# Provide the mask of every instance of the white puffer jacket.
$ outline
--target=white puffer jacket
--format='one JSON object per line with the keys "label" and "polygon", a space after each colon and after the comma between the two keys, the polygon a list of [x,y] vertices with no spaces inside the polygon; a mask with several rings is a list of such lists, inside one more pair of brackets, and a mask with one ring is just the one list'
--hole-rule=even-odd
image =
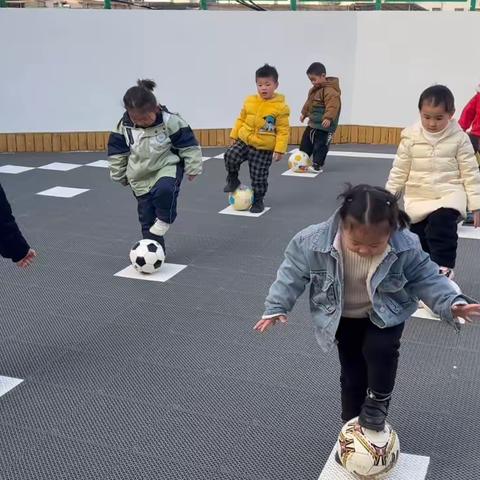
{"label": "white puffer jacket", "polygon": [[465,218],[467,208],[471,211],[480,210],[480,172],[469,137],[465,134],[456,122],[452,120],[443,134],[434,146],[424,135],[421,124],[417,124],[404,130],[401,135],[401,140],[386,187],[392,193],[404,193],[405,209],[414,224],[423,220],[430,214],[440,208],[454,208]]}

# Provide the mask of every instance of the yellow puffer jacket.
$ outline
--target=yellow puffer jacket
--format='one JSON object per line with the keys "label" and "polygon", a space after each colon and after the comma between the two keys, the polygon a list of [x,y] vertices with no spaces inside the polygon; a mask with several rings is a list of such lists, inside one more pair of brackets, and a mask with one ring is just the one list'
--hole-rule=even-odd
{"label": "yellow puffer jacket", "polygon": [[288,106],[285,102],[285,97],[281,94],[275,94],[273,98],[267,100],[263,99],[258,95],[252,95],[246,98],[241,112],[230,135],[234,140],[239,139],[251,146],[259,150],[265,150],[285,153],[287,149],[289,136],[289,117],[290,111]]}
{"label": "yellow puffer jacket", "polygon": [[402,132],[400,144],[389,177],[386,188],[393,193],[400,193],[404,191],[405,209],[414,224],[421,221],[430,214],[440,208],[454,208],[465,218],[467,208],[471,211],[480,210],[480,172],[469,137],[461,130],[456,121],[452,121],[434,146],[424,137],[421,124],[407,128]]}

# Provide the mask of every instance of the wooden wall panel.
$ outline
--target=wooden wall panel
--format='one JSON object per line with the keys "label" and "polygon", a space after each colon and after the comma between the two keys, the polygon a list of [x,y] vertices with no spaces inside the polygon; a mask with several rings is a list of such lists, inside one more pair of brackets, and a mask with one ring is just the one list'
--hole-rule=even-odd
{"label": "wooden wall panel", "polygon": [[[58,152],[81,151],[105,151],[108,144],[109,132],[82,132],[60,133],[28,133],[0,134],[0,152]],[[335,133],[332,143],[341,144],[350,143],[398,145],[402,128],[347,125],[340,125]],[[224,129],[198,129],[194,130],[195,137],[203,147],[220,147],[232,145],[233,141],[230,137],[230,128]],[[305,127],[291,127],[289,143],[296,146],[300,143]]]}

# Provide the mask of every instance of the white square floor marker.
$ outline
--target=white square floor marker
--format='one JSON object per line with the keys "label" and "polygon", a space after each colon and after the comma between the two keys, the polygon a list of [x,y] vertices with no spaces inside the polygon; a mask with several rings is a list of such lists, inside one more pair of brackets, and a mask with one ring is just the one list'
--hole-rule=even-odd
{"label": "white square floor marker", "polygon": [[424,308],[419,308],[412,316],[412,318],[418,318],[431,320],[440,321],[440,318]]}
{"label": "white square floor marker", "polygon": [[17,174],[25,172],[34,169],[34,167],[30,167],[11,165],[2,165],[4,166],[0,166],[0,173],[13,174]]}
{"label": "white square floor marker", "polygon": [[224,157],[224,153],[222,153],[213,157],[211,158],[223,159]]}
{"label": "white square floor marker", "polygon": [[281,174],[284,176],[287,176],[303,178],[314,178],[318,176],[321,172],[315,172],[311,171],[311,172],[300,173],[294,172],[292,170],[288,170]]}
{"label": "white square floor marker", "polygon": [[179,273],[187,267],[187,265],[183,265],[175,264],[164,263],[158,271],[152,274],[144,274],[139,272],[131,265],[114,274],[114,276],[132,279],[141,280],[160,282],[166,282]]}
{"label": "white square floor marker", "polygon": [[204,162],[212,158],[215,158],[213,157],[208,157],[202,156],[202,162]]}
{"label": "white square floor marker", "polygon": [[373,158],[394,159],[397,154],[391,153],[358,152],[338,151],[333,150],[328,153],[329,156],[345,157],[368,158]]}
{"label": "white square floor marker", "polygon": [[78,168],[82,166],[81,164],[76,164],[60,162],[54,162],[37,168],[40,168],[38,169],[57,171],[69,171]]}
{"label": "white square floor marker", "polygon": [[23,379],[11,378],[13,377],[0,376],[0,397],[6,394],[6,393],[14,388],[18,385],[23,382]]}
{"label": "white square floor marker", "polygon": [[[427,474],[430,458],[423,456],[401,453],[397,465],[388,476],[388,480],[424,480]],[[318,480],[355,480],[357,477],[349,473],[342,467],[336,463],[335,459],[336,445],[335,445],[320,475]]]}
{"label": "white square floor marker", "polygon": [[109,168],[109,162],[106,160],[99,160],[86,164],[86,166],[102,168]]}
{"label": "white square floor marker", "polygon": [[251,217],[257,218],[264,214],[271,209],[269,208],[271,207],[265,207],[263,211],[259,213],[252,213],[248,210],[244,211],[241,211],[235,210],[231,205],[221,211],[218,213],[223,214],[238,216]]}
{"label": "white square floor marker", "polygon": [[471,239],[480,239],[480,228],[476,228],[472,225],[465,226],[462,224],[458,226],[458,234],[460,238]]}
{"label": "white square floor marker", "polygon": [[88,189],[74,188],[57,186],[52,188],[51,188],[41,192],[37,193],[37,195],[48,196],[63,198],[71,198],[86,192],[90,190]]}

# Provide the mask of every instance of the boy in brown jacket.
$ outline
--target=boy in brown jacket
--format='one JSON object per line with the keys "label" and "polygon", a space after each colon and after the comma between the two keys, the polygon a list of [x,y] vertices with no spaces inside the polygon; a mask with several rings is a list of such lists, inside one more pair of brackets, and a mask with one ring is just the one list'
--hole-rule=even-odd
{"label": "boy in brown jacket", "polygon": [[341,91],[339,85],[339,79],[335,77],[327,77],[325,67],[322,63],[316,62],[310,65],[306,73],[313,86],[309,91],[307,100],[302,109],[300,120],[302,123],[307,118],[309,119],[307,127],[303,135],[300,146],[300,150],[312,156],[313,164],[313,169],[318,172],[322,172],[325,161],[329,148],[330,143],[337,127],[341,108]]}

